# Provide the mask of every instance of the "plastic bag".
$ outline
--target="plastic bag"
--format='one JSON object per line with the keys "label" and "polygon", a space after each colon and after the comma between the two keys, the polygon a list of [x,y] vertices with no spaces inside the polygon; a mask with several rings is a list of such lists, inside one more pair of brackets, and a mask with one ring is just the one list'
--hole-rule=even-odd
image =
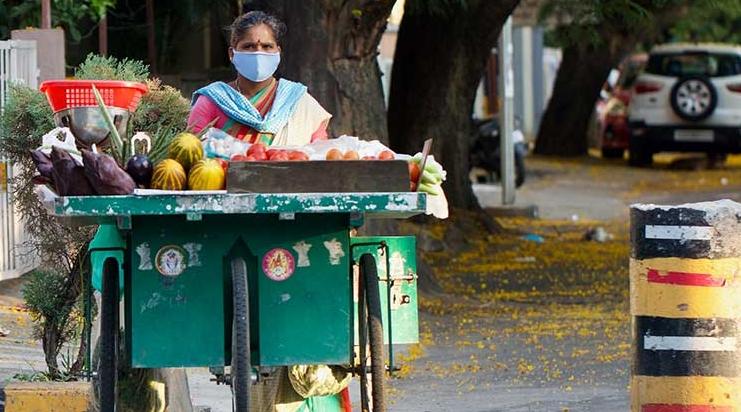
{"label": "plastic bag", "polygon": [[[314,142],[304,147],[311,151],[309,154],[311,160],[325,160],[327,152],[332,149],[338,149],[344,153],[348,151],[353,150],[357,152],[360,158],[368,156],[378,156],[379,153],[386,150],[391,151],[389,148],[377,140],[369,141],[365,141],[353,136],[344,135],[334,139],[325,140]],[[405,160],[402,155],[395,155],[396,159]]]}
{"label": "plastic bag", "polygon": [[205,157],[210,158],[219,158],[229,160],[233,155],[242,154],[249,148],[250,144],[246,142],[237,139],[220,129],[214,128],[210,128],[204,135],[205,138],[202,143]]}
{"label": "plastic bag", "polygon": [[[77,149],[76,140],[69,128],[65,127],[57,127],[42,136],[42,145],[36,149],[47,155],[51,155],[52,147],[57,147],[66,151],[80,164],[83,163],[80,151]],[[64,137],[63,141],[60,137]]]}

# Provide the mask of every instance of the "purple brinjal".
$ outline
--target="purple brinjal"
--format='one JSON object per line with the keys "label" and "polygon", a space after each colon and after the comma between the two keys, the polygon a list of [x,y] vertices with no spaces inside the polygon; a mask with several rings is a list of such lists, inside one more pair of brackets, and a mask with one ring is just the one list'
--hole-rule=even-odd
{"label": "purple brinjal", "polygon": [[136,186],[134,181],[117,163],[113,157],[103,153],[93,153],[92,151],[82,150],[82,154],[85,173],[97,193],[101,195],[125,195],[133,193]]}

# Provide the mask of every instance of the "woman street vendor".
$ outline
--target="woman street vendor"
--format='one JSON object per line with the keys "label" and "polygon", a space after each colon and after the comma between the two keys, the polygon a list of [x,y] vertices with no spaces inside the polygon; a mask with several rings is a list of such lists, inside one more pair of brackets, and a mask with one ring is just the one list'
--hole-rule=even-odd
{"label": "woman street vendor", "polygon": [[[267,146],[300,146],[327,138],[327,127],[331,116],[307,91],[307,87],[300,83],[273,77],[281,60],[281,39],[286,30],[285,25],[275,17],[261,11],[252,11],[238,17],[231,26],[229,57],[237,72],[236,79],[228,83],[215,82],[194,92],[188,123],[189,128],[197,132],[212,124],[216,127],[241,140],[251,143],[261,143]],[[351,375],[342,369],[323,365],[295,365],[278,368],[252,386],[250,410],[264,412],[338,412],[351,410],[347,387]]]}
{"label": "woman street vendor", "polygon": [[252,11],[238,17],[231,26],[229,57],[237,72],[236,79],[228,83],[215,82],[196,91],[193,96],[192,107],[188,120],[189,127],[197,133],[216,119],[215,127],[220,129],[239,139],[252,143],[262,143],[266,145],[299,146],[327,138],[327,128],[331,115],[308,93],[305,85],[285,79],[276,79],[274,75],[281,60],[281,39],[286,30],[285,25],[275,17],[260,11]]}

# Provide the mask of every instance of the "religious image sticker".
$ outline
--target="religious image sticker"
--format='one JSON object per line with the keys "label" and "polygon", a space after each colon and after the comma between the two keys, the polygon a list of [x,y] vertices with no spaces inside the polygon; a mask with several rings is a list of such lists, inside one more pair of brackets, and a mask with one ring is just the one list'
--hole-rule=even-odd
{"label": "religious image sticker", "polygon": [[291,277],[295,270],[295,261],[293,255],[288,250],[281,248],[274,248],[265,254],[262,260],[262,267],[263,271],[267,277],[275,281],[282,281]]}
{"label": "religious image sticker", "polygon": [[186,251],[178,245],[166,245],[159,249],[156,255],[155,264],[157,271],[164,276],[173,277],[180,275],[187,267]]}

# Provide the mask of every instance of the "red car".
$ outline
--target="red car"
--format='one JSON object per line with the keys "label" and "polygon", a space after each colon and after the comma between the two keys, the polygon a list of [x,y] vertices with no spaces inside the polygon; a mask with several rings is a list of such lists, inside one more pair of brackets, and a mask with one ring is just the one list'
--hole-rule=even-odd
{"label": "red car", "polygon": [[603,158],[622,158],[629,145],[630,135],[630,130],[628,126],[628,108],[632,95],[632,88],[637,77],[643,69],[647,61],[647,54],[635,54],[625,59],[618,68],[620,74],[614,86],[606,99],[601,99],[598,103],[598,110],[600,146]]}

